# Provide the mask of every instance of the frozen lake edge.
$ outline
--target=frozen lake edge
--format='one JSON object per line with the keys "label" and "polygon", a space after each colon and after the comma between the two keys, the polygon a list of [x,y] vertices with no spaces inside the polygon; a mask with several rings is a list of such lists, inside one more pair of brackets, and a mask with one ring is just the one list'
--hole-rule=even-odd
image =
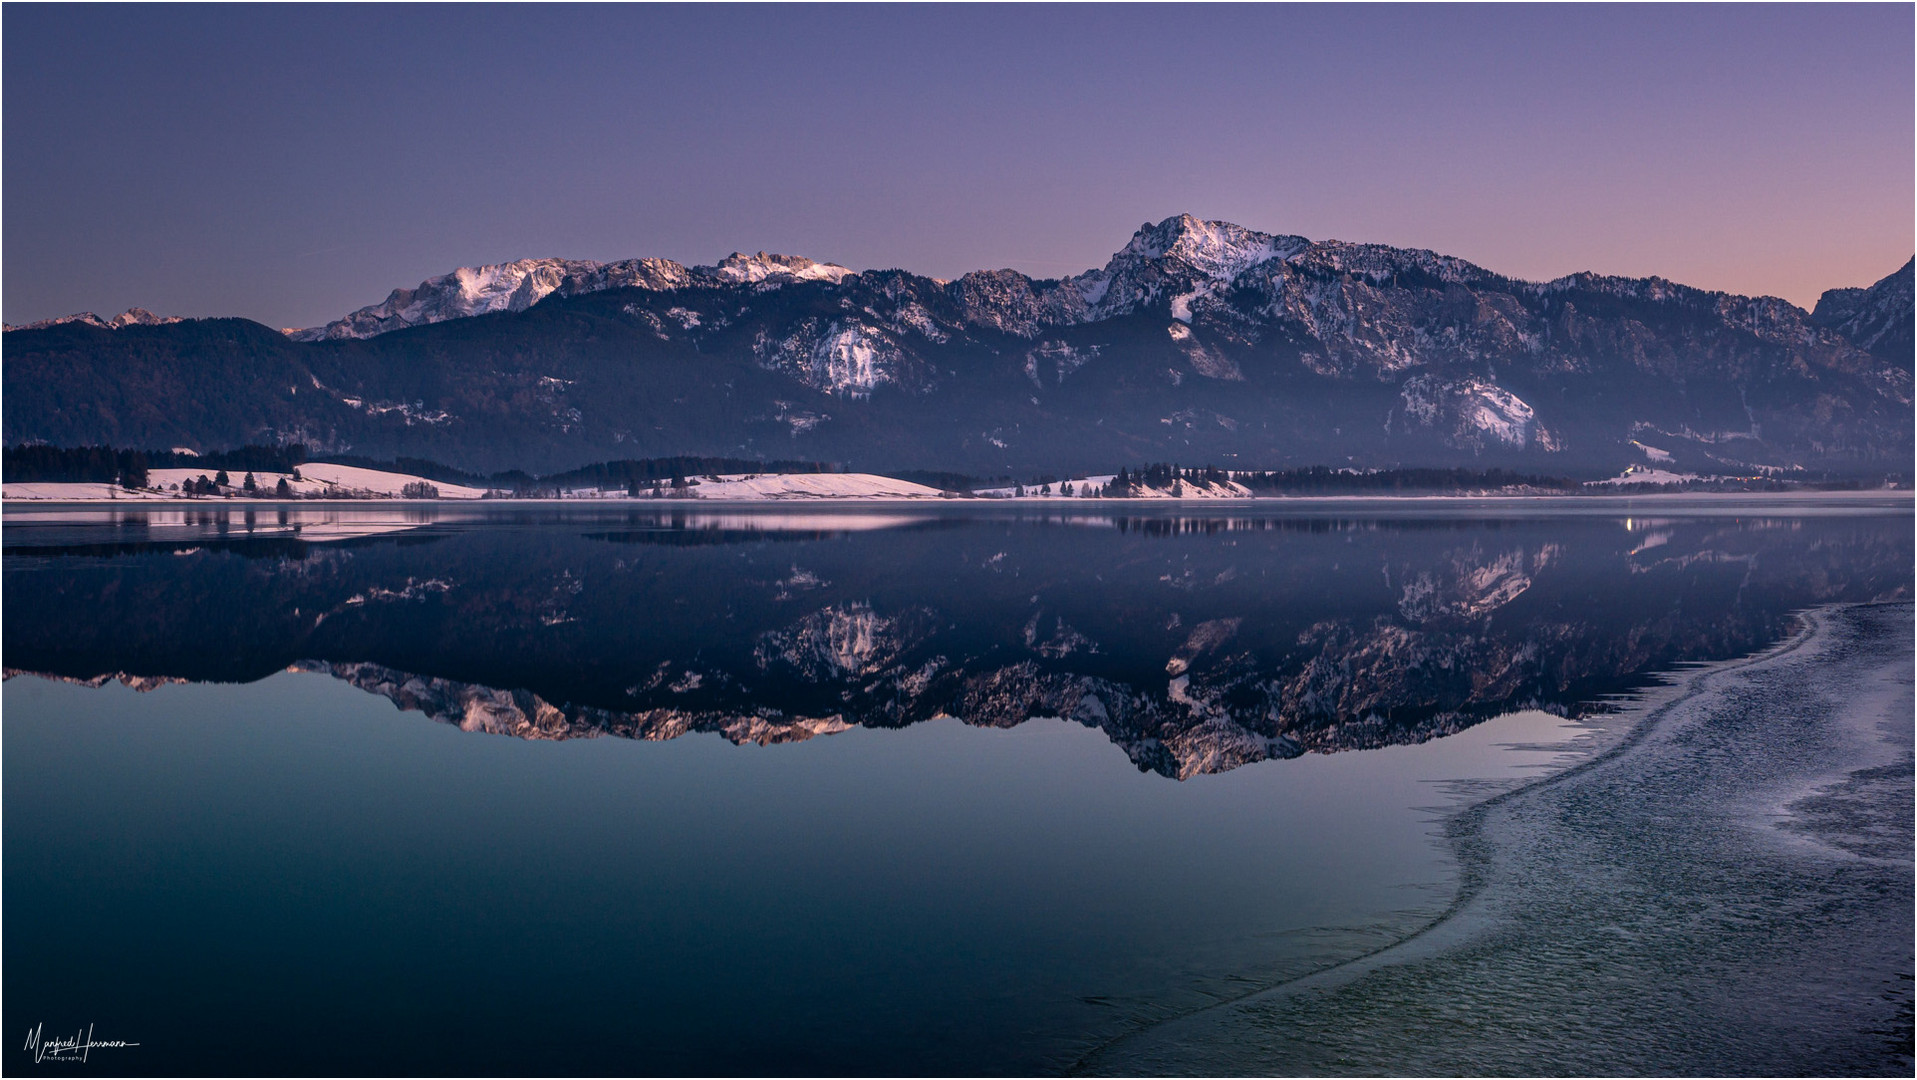
{"label": "frozen lake edge", "polygon": [[1905,1075],[1911,1068],[1912,727],[1911,604],[1903,601],[1813,609],[1793,637],[1750,657],[1682,670],[1640,697],[1636,719],[1615,743],[1580,764],[1463,809],[1446,826],[1460,861],[1459,897],[1444,915],[1393,945],[1336,967],[1135,1031],[1089,1053],[1075,1071],[1086,1073],[1233,1074],[1577,1075],[1582,1074]]}

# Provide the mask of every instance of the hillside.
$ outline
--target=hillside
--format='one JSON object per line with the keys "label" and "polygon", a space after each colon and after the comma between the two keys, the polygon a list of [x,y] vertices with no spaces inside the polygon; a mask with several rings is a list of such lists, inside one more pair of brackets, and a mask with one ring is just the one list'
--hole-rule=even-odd
{"label": "hillside", "polygon": [[447,274],[320,328],[287,334],[244,320],[75,319],[5,334],[5,442],[195,448],[300,441],[320,452],[436,459],[468,470],[556,470],[605,459],[688,454],[836,461],[858,470],[951,469],[982,475],[1092,470],[1125,461],[1173,460],[1252,469],[1321,464],[1504,467],[1592,478],[1651,461],[1694,472],[1907,471],[1912,446],[1911,265],[1867,290],[1832,290],[1812,315],[1781,300],[1705,292],[1661,280],[1580,276],[1526,283],[1435,253],[1270,234],[1183,216],[1142,228],[1104,267],[1064,280],[1036,280],[1005,269],[940,281],[894,270],[857,272],[787,256],[735,256],[712,268],[649,260],[605,264],[539,260]]}

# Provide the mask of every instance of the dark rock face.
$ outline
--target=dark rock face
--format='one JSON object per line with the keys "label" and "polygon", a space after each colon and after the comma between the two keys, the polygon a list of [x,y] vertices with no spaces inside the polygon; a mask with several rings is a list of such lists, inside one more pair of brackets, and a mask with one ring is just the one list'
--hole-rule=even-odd
{"label": "dark rock face", "polygon": [[1433,252],[1274,235],[1183,216],[1143,228],[1102,268],[1064,280],[1034,280],[1009,270],[975,272],[946,283],[894,270],[859,272],[786,255],[735,255],[710,268],[647,259],[608,264],[539,260],[457,271],[293,339],[237,319],[104,328],[82,321],[7,334],[5,440],[205,448],[296,439],[324,449],[427,457],[470,468],[558,469],[600,459],[688,454],[832,460],[867,469],[940,468],[982,473],[1091,470],[1150,459],[1256,468],[1311,464],[1512,466],[1595,477],[1668,453],[1676,471],[1737,475],[1801,468],[1861,472],[1906,469],[1912,440],[1911,266],[1866,290],[1833,290],[1811,315],[1780,300],[1710,293],[1661,280],[1577,275],[1545,283],[1520,282]]}
{"label": "dark rock face", "polygon": [[1913,262],[1907,262],[1905,266],[1867,289],[1851,288],[1830,290],[1823,294],[1811,315],[1811,324],[1832,329],[1854,344],[1880,358],[1909,370],[1913,359]]}

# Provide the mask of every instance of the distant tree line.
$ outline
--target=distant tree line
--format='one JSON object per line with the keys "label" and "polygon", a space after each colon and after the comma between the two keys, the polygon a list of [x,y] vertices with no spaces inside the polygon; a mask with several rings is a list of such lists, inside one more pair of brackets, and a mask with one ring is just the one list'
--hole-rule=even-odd
{"label": "distant tree line", "polygon": [[[886,474],[896,479],[927,486],[950,492],[967,492],[984,483],[980,479],[963,473],[932,470],[909,469],[894,471]],[[1011,482],[1011,477],[1004,477],[1007,483]]]}
{"label": "distant tree line", "polygon": [[1496,468],[1486,470],[1422,468],[1408,468],[1356,471],[1317,466],[1308,468],[1260,472],[1233,472],[1229,478],[1261,494],[1342,494],[1376,492],[1452,492],[1520,487],[1553,490],[1576,491],[1581,486],[1577,481],[1565,478],[1524,474]]}
{"label": "distant tree line", "polygon": [[1177,485],[1188,484],[1196,486],[1222,485],[1231,481],[1232,474],[1212,466],[1191,467],[1163,463],[1146,465],[1134,472],[1122,467],[1103,492],[1105,497],[1129,497],[1141,488],[1170,489]]}
{"label": "distant tree line", "polygon": [[7,482],[83,482],[116,483],[129,488],[145,487],[151,462],[145,452],[100,446],[65,448],[35,445],[4,448],[0,453],[0,477]]}
{"label": "distant tree line", "polygon": [[308,460],[308,447],[295,443],[282,446],[247,445],[234,449],[196,453],[180,451],[145,451],[152,468],[202,468],[240,472],[270,472],[289,473]]}
{"label": "distant tree line", "polygon": [[529,483],[551,488],[574,488],[597,487],[604,490],[647,488],[677,480],[682,489],[689,477],[734,474],[759,474],[776,473],[809,474],[841,472],[843,468],[832,464],[791,460],[764,461],[724,457],[678,456],[674,457],[612,461],[594,464],[558,473],[526,478]]}

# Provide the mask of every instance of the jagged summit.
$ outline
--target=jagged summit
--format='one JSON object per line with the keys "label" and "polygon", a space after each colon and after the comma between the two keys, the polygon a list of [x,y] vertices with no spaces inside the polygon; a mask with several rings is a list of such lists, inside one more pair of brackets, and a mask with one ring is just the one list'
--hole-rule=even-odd
{"label": "jagged summit", "polygon": [[383,303],[362,308],[321,327],[287,330],[288,337],[301,341],[363,339],[396,330],[484,314],[524,311],[549,295],[572,296],[626,286],[658,290],[682,288],[702,282],[776,285],[799,281],[823,280],[836,283],[854,272],[845,267],[801,257],[764,253],[750,256],[735,252],[715,266],[689,268],[667,259],[640,258],[608,263],[553,258],[520,260],[499,264],[463,268],[424,281],[412,289],[395,289]]}
{"label": "jagged summit", "polygon": [[1284,257],[1303,249],[1310,241],[1298,236],[1275,236],[1223,221],[1202,221],[1189,214],[1181,214],[1154,225],[1144,224],[1127,244],[1108,264],[1107,271],[1144,260],[1176,259],[1214,279],[1229,280],[1254,265],[1274,257]]}
{"label": "jagged summit", "polygon": [[[525,260],[456,270],[294,338],[365,340],[351,348],[315,348],[243,320],[202,320],[125,335],[49,331],[8,337],[5,423],[9,440],[197,447],[291,440],[373,454],[439,454],[460,467],[562,467],[623,455],[742,452],[892,468],[977,469],[979,475],[1101,467],[1144,459],[1270,465],[1345,461],[1356,467],[1465,462],[1604,473],[1651,461],[1701,475],[1779,475],[1801,469],[1905,468],[1912,424],[1911,265],[1866,289],[1832,290],[1813,315],[1779,299],[1704,291],[1663,279],[1578,274],[1528,283],[1433,251],[1270,233],[1182,214],[1140,228],[1101,266],[1060,280],[995,269],[945,282],[899,270],[853,270],[799,256],[736,252],[708,267],[663,260]],[[476,326],[431,326],[491,313]]]}
{"label": "jagged summit", "polygon": [[[1749,298],[1697,289],[1656,277],[1624,278],[1584,272],[1541,283],[1506,278],[1462,259],[1424,250],[1262,232],[1232,223],[1183,213],[1142,225],[1105,265],[1062,280],[1035,280],[1012,270],[978,271],[931,285],[958,301],[973,322],[1029,338],[1045,328],[1087,324],[1165,304],[1172,318],[1189,326],[1207,308],[1215,313],[1233,289],[1267,295],[1267,315],[1293,314],[1311,325],[1341,317],[1313,297],[1332,279],[1360,280],[1375,288],[1406,280],[1525,293],[1539,298],[1575,292],[1657,302],[1679,300],[1716,305],[1735,321],[1754,328],[1806,319],[1803,311],[1777,298]],[[364,339],[397,330],[483,314],[523,311],[550,296],[572,297],[618,288],[664,291],[699,287],[771,289],[810,281],[843,288],[860,274],[836,263],[761,251],[753,255],[735,251],[714,265],[689,267],[660,257],[607,262],[541,257],[456,269],[318,327],[282,331],[295,341]],[[1912,265],[1867,288],[1830,289],[1807,320],[1892,360],[1909,353]],[[136,308],[106,321],[90,311],[6,329],[34,329],[74,322],[111,329],[176,321]]]}
{"label": "jagged summit", "polygon": [[1917,260],[1913,260],[1868,288],[1846,288],[1829,290],[1822,295],[1810,317],[1813,324],[1832,328],[1874,354],[1909,366],[1912,362],[1913,274]]}
{"label": "jagged summit", "polygon": [[1104,268],[1072,279],[1089,306],[1088,316],[1093,319],[1128,313],[1169,294],[1173,317],[1189,324],[1192,302],[1203,296],[1215,295],[1246,271],[1271,260],[1291,257],[1311,245],[1305,237],[1268,235],[1224,221],[1202,221],[1185,213],[1154,225],[1144,224]]}
{"label": "jagged summit", "polygon": [[173,316],[161,317],[143,308],[134,307],[111,319],[103,319],[92,312],[83,312],[35,322],[20,326],[4,325],[4,329],[8,331],[19,329],[31,330],[72,323],[79,323],[105,329],[115,330],[137,325],[145,326],[173,324],[183,321],[182,317]]}
{"label": "jagged summit", "polygon": [[[531,259],[456,270],[409,289],[395,289],[384,302],[363,308],[324,326],[287,332],[296,341],[365,338],[403,328],[499,311],[522,311],[549,295],[570,296],[621,287],[675,289],[703,283],[766,286],[815,281],[839,284],[856,272],[839,264],[761,251],[751,255],[736,251],[713,266],[688,267],[665,259],[636,259],[613,263],[558,259]],[[1190,302],[1202,294],[1217,293],[1250,268],[1274,258],[1289,258],[1312,246],[1308,238],[1265,234],[1225,221],[1206,221],[1182,213],[1154,225],[1148,223],[1104,266],[1069,279],[1070,293],[1053,298],[1051,322],[1085,322],[1130,312],[1165,295],[1183,296],[1178,309],[1188,319]]]}
{"label": "jagged summit", "polygon": [[712,268],[699,268],[719,280],[750,283],[824,280],[836,283],[855,271],[833,263],[820,263],[806,257],[772,254],[762,251],[753,256],[735,252]]}
{"label": "jagged summit", "polygon": [[598,273],[604,265],[589,261],[557,259],[524,259],[506,263],[463,268],[424,281],[412,289],[394,289],[382,303],[361,308],[325,326],[291,331],[288,336],[301,341],[365,338],[399,329],[499,311],[522,311],[560,288],[570,277]]}

